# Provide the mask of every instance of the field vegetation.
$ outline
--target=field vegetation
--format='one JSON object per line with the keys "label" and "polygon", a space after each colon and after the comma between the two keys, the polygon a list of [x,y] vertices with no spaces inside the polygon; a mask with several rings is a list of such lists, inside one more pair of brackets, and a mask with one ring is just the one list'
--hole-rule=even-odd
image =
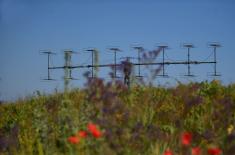
{"label": "field vegetation", "polygon": [[43,95],[38,92],[35,96],[25,99],[19,100],[13,103],[3,104],[0,105],[0,154],[27,155],[37,154],[40,155],[58,155],[62,154],[81,155],[92,155],[96,154],[109,155],[197,155],[231,155],[235,154],[235,85],[233,84],[226,86],[221,85],[219,81],[184,84],[180,83],[176,86],[172,88],[168,88],[136,85],[128,89],[121,81],[116,81],[105,83],[102,79],[98,79],[89,80],[85,89],[75,89],[66,93],[55,93],[51,95]]}

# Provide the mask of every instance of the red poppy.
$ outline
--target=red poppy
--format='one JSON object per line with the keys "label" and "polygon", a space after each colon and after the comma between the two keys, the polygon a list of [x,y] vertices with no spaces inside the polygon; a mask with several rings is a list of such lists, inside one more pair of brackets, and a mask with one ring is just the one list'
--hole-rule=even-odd
{"label": "red poppy", "polygon": [[102,136],[102,133],[98,130],[96,130],[92,132],[92,135],[96,138],[98,138]]}
{"label": "red poppy", "polygon": [[222,149],[216,148],[209,148],[207,151],[209,155],[220,155],[222,151],[220,150]]}
{"label": "red poppy", "polygon": [[193,147],[191,151],[192,155],[200,155],[201,154],[201,150],[200,147]]}
{"label": "red poppy", "polygon": [[70,136],[68,139],[68,142],[72,143],[70,144],[75,144],[79,143],[80,139],[78,137],[74,136]]}
{"label": "red poppy", "polygon": [[92,133],[92,132],[97,130],[97,126],[95,124],[91,123],[90,122],[87,126],[88,130]]}
{"label": "red poppy", "polygon": [[91,123],[89,123],[87,127],[91,134],[96,138],[98,138],[102,136],[102,134],[100,130],[99,130],[95,124]]}
{"label": "red poppy", "polygon": [[165,155],[173,155],[173,152],[169,149],[165,151],[164,154]]}
{"label": "red poppy", "polygon": [[85,131],[79,131],[77,135],[82,138],[88,137],[87,136],[87,132]]}
{"label": "red poppy", "polygon": [[181,141],[183,145],[187,146],[191,144],[192,138],[192,134],[188,132],[184,132],[181,137]]}

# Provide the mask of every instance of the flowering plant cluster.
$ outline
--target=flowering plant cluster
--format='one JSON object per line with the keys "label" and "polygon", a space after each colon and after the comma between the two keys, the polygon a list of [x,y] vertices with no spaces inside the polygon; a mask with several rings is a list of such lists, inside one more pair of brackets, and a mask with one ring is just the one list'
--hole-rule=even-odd
{"label": "flowering plant cluster", "polygon": [[[115,154],[124,155],[128,154],[155,155],[234,155],[235,149],[235,85],[224,86],[215,81],[210,83],[206,82],[199,83],[179,84],[177,86],[169,88],[148,86],[133,86],[128,89],[121,81],[106,82],[102,79],[92,78],[84,89],[76,89],[65,94],[61,93],[56,93],[50,96],[41,95],[27,100],[20,100],[11,104],[0,104],[0,155],[37,154],[41,155],[48,154],[69,154],[73,155],[82,154],[86,154],[90,155],[97,154],[113,155]],[[191,132],[182,132],[183,129]]]}
{"label": "flowering plant cluster", "polygon": [[[191,150],[190,149],[191,155],[202,155],[202,149],[200,147],[196,146],[190,148],[192,141],[193,136],[192,133],[188,132],[183,132],[181,136],[181,145],[184,147],[189,147]],[[207,149],[207,154],[210,155],[221,155],[222,151],[220,148],[215,147],[211,147]],[[171,149],[167,149],[166,151],[165,149],[164,155],[173,155],[173,151]]]}
{"label": "flowering plant cluster", "polygon": [[80,139],[88,137],[90,135],[94,137],[95,138],[100,138],[102,136],[102,132],[99,129],[97,125],[91,122],[89,124],[88,122],[87,129],[88,130],[79,130],[76,135],[74,135],[67,138],[69,139],[67,139],[69,143],[74,144],[76,144],[80,142]]}

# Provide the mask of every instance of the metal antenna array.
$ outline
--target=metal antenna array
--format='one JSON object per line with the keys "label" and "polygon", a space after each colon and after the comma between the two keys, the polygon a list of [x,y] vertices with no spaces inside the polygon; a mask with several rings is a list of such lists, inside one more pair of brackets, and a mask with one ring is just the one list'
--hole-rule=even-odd
{"label": "metal antenna array", "polygon": [[47,64],[48,68],[47,66],[48,71],[47,74],[48,72],[47,76],[48,77],[42,80],[55,80],[51,78],[50,75],[50,68],[51,70],[50,65],[50,61],[51,55],[52,55],[56,54],[50,51],[42,51],[41,53],[48,55],[47,56]]}
{"label": "metal antenna array", "polygon": [[192,45],[194,44],[183,44],[183,47],[187,48],[187,67],[188,65],[187,71],[188,71],[186,75],[184,76],[195,76],[191,74],[190,69],[190,49],[195,47]]}
{"label": "metal antenna array", "polygon": [[165,49],[169,48],[168,47],[167,45],[159,45],[161,46],[157,46],[162,49],[162,75],[159,75],[163,77],[167,77],[169,76],[165,74]]}
{"label": "metal antenna array", "polygon": [[141,75],[140,68],[141,64],[140,66],[141,61],[141,57],[140,56],[141,52],[145,51],[144,50],[144,48],[140,46],[134,46],[136,47],[132,47],[136,50],[137,50],[138,54],[138,75],[135,77],[140,78],[144,77],[142,76]]}
{"label": "metal antenna array", "polygon": [[113,76],[114,79],[118,78],[116,72],[117,74],[117,64],[116,59],[117,61],[116,55],[117,57],[117,52],[118,52],[122,51],[118,48],[109,48],[110,51],[114,53],[114,78]]}
{"label": "metal antenna array", "polygon": [[[85,51],[91,52],[92,60],[92,61],[91,64],[92,62],[91,66],[94,66],[94,55],[95,49],[93,47],[92,49],[88,49]],[[94,67],[92,67],[91,75],[93,79],[94,77]]]}
{"label": "metal antenna array", "polygon": [[71,58],[72,60],[72,55],[74,52],[70,50],[65,50],[64,53],[65,64],[64,65],[64,86],[65,92],[67,92],[69,88],[69,81],[74,79],[72,76],[72,68],[71,70],[72,65],[72,61]]}
{"label": "metal antenna array", "polygon": [[[142,78],[141,71],[141,66],[156,65],[161,65],[162,67],[162,74],[159,76],[165,77],[169,77],[166,73],[165,65],[187,65],[187,74],[184,76],[188,76],[190,77],[194,76],[191,72],[191,65],[208,64],[214,64],[214,68],[212,76],[220,76],[217,71],[217,61],[216,52],[217,48],[221,47],[222,46],[218,43],[210,43],[209,46],[213,48],[214,57],[213,61],[192,61],[190,58],[190,52],[191,48],[195,48],[193,44],[183,44],[183,47],[187,49],[187,61],[165,61],[165,50],[169,47],[166,45],[159,45],[158,47],[161,52],[162,50],[162,62],[142,62],[141,59],[141,52],[144,52],[144,48],[140,46],[135,46],[131,48],[135,49],[138,53],[138,59],[137,63],[133,63],[129,60],[133,57],[126,57],[127,64],[133,66],[138,66],[138,74],[133,76],[137,78]],[[118,48],[116,48],[112,47],[114,48],[109,48],[109,51],[113,52],[114,56],[114,64],[95,64],[94,61],[94,55],[97,50],[93,48],[85,50],[86,51],[91,52],[91,54],[92,60],[91,65],[79,65],[73,66],[71,61],[72,57],[73,51],[69,50],[64,51],[65,64],[62,66],[55,67],[50,65],[51,54],[56,54],[50,51],[44,51],[41,53],[46,54],[47,54],[47,67],[48,71],[46,80],[55,80],[51,78],[51,76],[50,71],[54,69],[64,69],[64,74],[65,72],[64,79],[65,91],[69,90],[68,89],[69,80],[73,80],[72,75],[72,70],[78,68],[91,68],[91,76],[93,79],[94,75],[94,68],[111,67],[113,67],[114,71],[113,79],[117,78],[117,66],[120,66],[124,64],[118,63],[117,62],[117,52],[118,52],[122,51]],[[129,72],[128,75],[124,73],[124,81],[128,86],[129,87],[130,85]],[[123,72],[127,72],[125,70],[125,65],[124,68]]]}
{"label": "metal antenna array", "polygon": [[209,46],[213,48],[214,56],[214,74],[213,72],[212,76],[220,76],[217,72],[217,63],[216,52],[217,48],[221,47],[222,46],[218,43],[210,43]]}

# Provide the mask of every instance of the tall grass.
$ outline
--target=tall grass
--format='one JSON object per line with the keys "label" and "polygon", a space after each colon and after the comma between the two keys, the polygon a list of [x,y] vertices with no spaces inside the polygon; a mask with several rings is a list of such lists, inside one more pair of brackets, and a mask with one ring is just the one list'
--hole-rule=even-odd
{"label": "tall grass", "polygon": [[[111,155],[136,155],[140,154],[149,155],[162,155],[168,148],[175,154],[191,154],[191,149],[195,147],[200,147],[202,154],[208,154],[208,148],[216,147],[221,149],[223,155],[233,155],[235,151],[235,85],[223,86],[218,81],[184,84],[179,84],[173,88],[164,88],[149,86],[134,86],[129,89],[119,81],[106,83],[102,80],[97,78],[89,81],[86,88],[81,90],[77,89],[71,91],[66,94],[58,93],[47,96],[39,94],[26,100],[20,100],[14,103],[0,105],[0,154],[9,154],[26,155],[37,154],[42,155],[79,154],[90,155],[94,154]],[[73,144],[67,139],[72,136],[76,136],[78,131],[85,131],[89,133],[86,125],[91,122],[96,124],[102,134],[99,138],[95,137],[91,134],[86,137],[79,139],[79,142]],[[186,147],[181,144],[180,137],[184,131],[192,133],[192,142]]]}

